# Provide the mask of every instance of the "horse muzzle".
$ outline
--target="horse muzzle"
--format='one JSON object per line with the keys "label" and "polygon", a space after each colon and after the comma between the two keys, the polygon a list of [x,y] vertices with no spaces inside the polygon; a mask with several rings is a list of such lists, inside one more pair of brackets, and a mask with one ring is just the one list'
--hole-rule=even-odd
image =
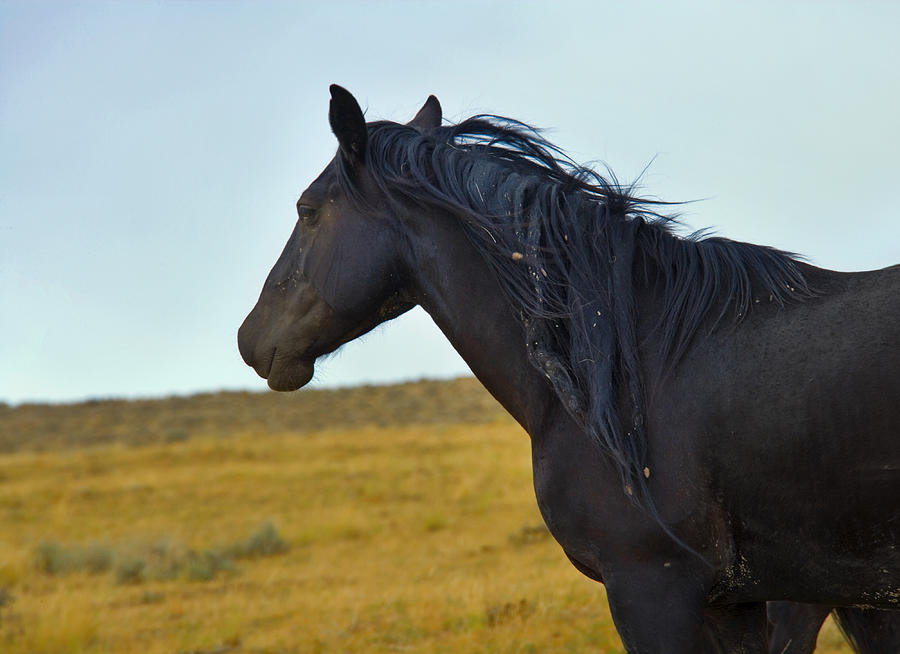
{"label": "horse muzzle", "polygon": [[258,375],[267,381],[270,388],[277,391],[291,391],[299,389],[313,378],[315,355],[307,355],[310,348],[304,345],[298,335],[273,327],[271,316],[262,314],[257,307],[246,318],[238,331],[238,349],[245,363],[253,368]]}

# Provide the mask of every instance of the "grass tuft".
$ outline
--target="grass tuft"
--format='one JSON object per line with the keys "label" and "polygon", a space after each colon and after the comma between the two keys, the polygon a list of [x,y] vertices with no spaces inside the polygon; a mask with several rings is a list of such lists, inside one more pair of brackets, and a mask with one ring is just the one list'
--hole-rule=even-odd
{"label": "grass tuft", "polygon": [[190,581],[209,581],[215,578],[219,572],[231,572],[235,571],[234,566],[230,559],[212,550],[205,550],[198,552],[188,550],[183,567],[183,574]]}
{"label": "grass tuft", "polygon": [[42,541],[34,549],[33,559],[35,568],[46,575],[55,576],[79,572],[98,574],[112,570],[115,581],[119,584],[138,584],[147,581],[167,581],[181,578],[193,581],[210,581],[223,572],[236,572],[233,560],[275,556],[288,550],[288,545],[272,522],[264,522],[246,538],[233,544],[196,550],[187,548],[170,539],[134,541],[117,549],[95,543],[67,546],[54,541]]}
{"label": "grass tuft", "polygon": [[525,622],[536,610],[535,605],[524,597],[516,602],[508,602],[488,607],[485,612],[485,624],[490,627],[495,627],[513,621]]}
{"label": "grass tuft", "polygon": [[146,561],[136,557],[126,557],[119,561],[116,566],[114,572],[116,582],[120,584],[137,584],[143,582],[145,579]]}
{"label": "grass tuft", "polygon": [[272,521],[266,521],[253,531],[249,537],[243,541],[225,548],[224,555],[240,559],[274,556],[288,551],[288,545],[281,536]]}
{"label": "grass tuft", "polygon": [[534,525],[524,524],[516,531],[509,535],[509,541],[514,545],[521,546],[533,544],[551,539],[551,535],[545,524],[541,523]]}
{"label": "grass tuft", "polygon": [[90,574],[97,574],[109,571],[112,567],[114,555],[112,550],[108,546],[93,542],[83,546],[64,546],[54,541],[43,541],[35,547],[33,560],[35,567],[40,571],[49,575],[58,575],[76,572],[86,572]]}

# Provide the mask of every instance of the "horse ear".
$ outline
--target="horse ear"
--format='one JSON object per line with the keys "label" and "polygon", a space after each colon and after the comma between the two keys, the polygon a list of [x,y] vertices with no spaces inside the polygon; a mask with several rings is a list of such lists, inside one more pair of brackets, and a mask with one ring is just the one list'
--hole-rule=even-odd
{"label": "horse ear", "polygon": [[364,117],[358,103],[351,93],[337,84],[332,84],[330,88],[331,98],[329,110],[329,120],[331,128],[339,143],[341,153],[351,164],[361,163],[364,159],[367,140],[367,130]]}
{"label": "horse ear", "polygon": [[442,109],[438,100],[434,95],[430,95],[422,107],[408,125],[419,128],[430,128],[440,126],[442,118]]}

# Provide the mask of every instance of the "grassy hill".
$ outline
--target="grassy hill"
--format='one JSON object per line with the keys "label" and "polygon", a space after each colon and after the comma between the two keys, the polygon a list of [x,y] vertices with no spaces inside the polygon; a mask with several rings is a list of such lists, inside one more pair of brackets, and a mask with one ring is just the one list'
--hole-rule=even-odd
{"label": "grassy hill", "polygon": [[[533,497],[529,440],[473,379],[282,395],[231,393],[142,401],[103,401],[75,405],[6,407],[0,410],[0,551],[0,652],[15,654],[275,654],[329,652],[443,652],[504,653],[563,652],[622,654],[601,587],[576,572],[543,526]],[[820,638],[819,654],[849,653],[831,625]]]}
{"label": "grassy hill", "polygon": [[448,381],[426,381],[384,386],[368,386],[344,389],[305,389],[296,393],[252,392],[227,392],[145,400],[96,400],[75,404],[26,404],[16,407],[0,404],[0,452],[56,450],[108,444],[144,445],[177,441],[196,436],[224,437],[249,433],[310,433],[328,429],[346,430],[369,426],[386,427],[408,425],[472,424],[510,420],[505,412],[474,378],[460,378]]}

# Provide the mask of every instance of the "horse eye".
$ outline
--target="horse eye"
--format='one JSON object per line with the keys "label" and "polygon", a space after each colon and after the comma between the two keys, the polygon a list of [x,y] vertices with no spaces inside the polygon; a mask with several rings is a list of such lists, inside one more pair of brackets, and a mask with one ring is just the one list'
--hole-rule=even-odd
{"label": "horse eye", "polygon": [[315,222],[317,215],[317,208],[307,205],[298,205],[297,210],[300,221],[306,224],[311,224]]}

